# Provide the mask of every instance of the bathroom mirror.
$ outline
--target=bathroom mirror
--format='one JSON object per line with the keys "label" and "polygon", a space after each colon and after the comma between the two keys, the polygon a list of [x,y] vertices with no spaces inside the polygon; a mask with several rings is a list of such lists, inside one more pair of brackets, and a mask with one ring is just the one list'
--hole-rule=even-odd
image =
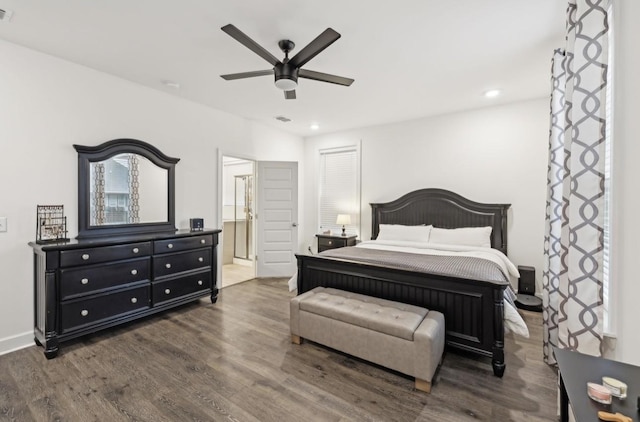
{"label": "bathroom mirror", "polygon": [[97,146],[73,145],[78,153],[78,238],[133,234],[157,231],[175,231],[175,165],[180,159],[168,157],[150,144],[134,139],[116,139]]}

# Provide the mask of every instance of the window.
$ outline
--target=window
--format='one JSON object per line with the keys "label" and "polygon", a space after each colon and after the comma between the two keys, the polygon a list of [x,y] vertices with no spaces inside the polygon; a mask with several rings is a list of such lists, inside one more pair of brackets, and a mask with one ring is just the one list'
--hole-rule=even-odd
{"label": "window", "polygon": [[348,235],[360,235],[360,149],[358,144],[346,147],[319,150],[319,196],[318,219],[320,232],[329,230],[333,233],[340,233],[343,226],[336,224],[337,214],[346,214],[350,216],[351,223],[345,226]]}

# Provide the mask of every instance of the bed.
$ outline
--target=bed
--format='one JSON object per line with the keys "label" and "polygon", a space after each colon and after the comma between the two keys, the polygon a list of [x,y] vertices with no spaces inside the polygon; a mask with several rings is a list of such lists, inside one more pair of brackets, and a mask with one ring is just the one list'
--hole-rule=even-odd
{"label": "bed", "polygon": [[[406,245],[401,244],[398,252],[387,252],[388,247],[379,247],[373,242],[364,242],[360,245],[331,250],[316,255],[296,254],[298,269],[294,282],[298,294],[304,293],[318,286],[335,288],[424,307],[442,312],[445,317],[446,345],[491,358],[494,376],[502,377],[506,367],[504,356],[505,319],[519,318],[518,312],[511,308],[509,298],[513,292],[512,284],[518,270],[510,276],[474,277],[457,270],[452,273],[423,268],[419,265],[405,265],[401,255]],[[423,230],[421,226],[458,232],[449,229],[470,228],[490,228],[486,248],[489,252],[506,257],[507,247],[507,212],[510,204],[485,204],[472,201],[452,192],[441,189],[421,189],[407,194],[391,202],[371,204],[372,212],[372,241],[378,238],[382,228],[388,231],[390,227],[410,227],[414,230]],[[374,244],[373,258],[361,250],[370,243]],[[396,260],[387,261],[387,254]],[[429,257],[436,260],[441,258]]]}

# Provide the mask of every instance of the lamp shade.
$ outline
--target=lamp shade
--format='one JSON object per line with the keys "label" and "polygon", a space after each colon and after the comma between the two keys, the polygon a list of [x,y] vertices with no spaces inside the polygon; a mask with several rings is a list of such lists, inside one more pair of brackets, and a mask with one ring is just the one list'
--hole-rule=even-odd
{"label": "lamp shade", "polygon": [[339,214],[337,215],[336,224],[341,225],[347,225],[351,224],[351,219],[349,214]]}

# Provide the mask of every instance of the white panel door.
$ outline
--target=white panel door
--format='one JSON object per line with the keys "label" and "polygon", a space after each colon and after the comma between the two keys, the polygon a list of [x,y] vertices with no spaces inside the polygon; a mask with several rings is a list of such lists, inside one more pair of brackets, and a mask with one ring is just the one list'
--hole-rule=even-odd
{"label": "white panel door", "polygon": [[297,246],[298,228],[297,220],[298,216],[298,198],[297,191],[298,187],[297,162],[258,162],[257,171],[257,202],[258,206],[257,213],[257,277],[290,277],[296,272],[296,262],[294,254]]}

